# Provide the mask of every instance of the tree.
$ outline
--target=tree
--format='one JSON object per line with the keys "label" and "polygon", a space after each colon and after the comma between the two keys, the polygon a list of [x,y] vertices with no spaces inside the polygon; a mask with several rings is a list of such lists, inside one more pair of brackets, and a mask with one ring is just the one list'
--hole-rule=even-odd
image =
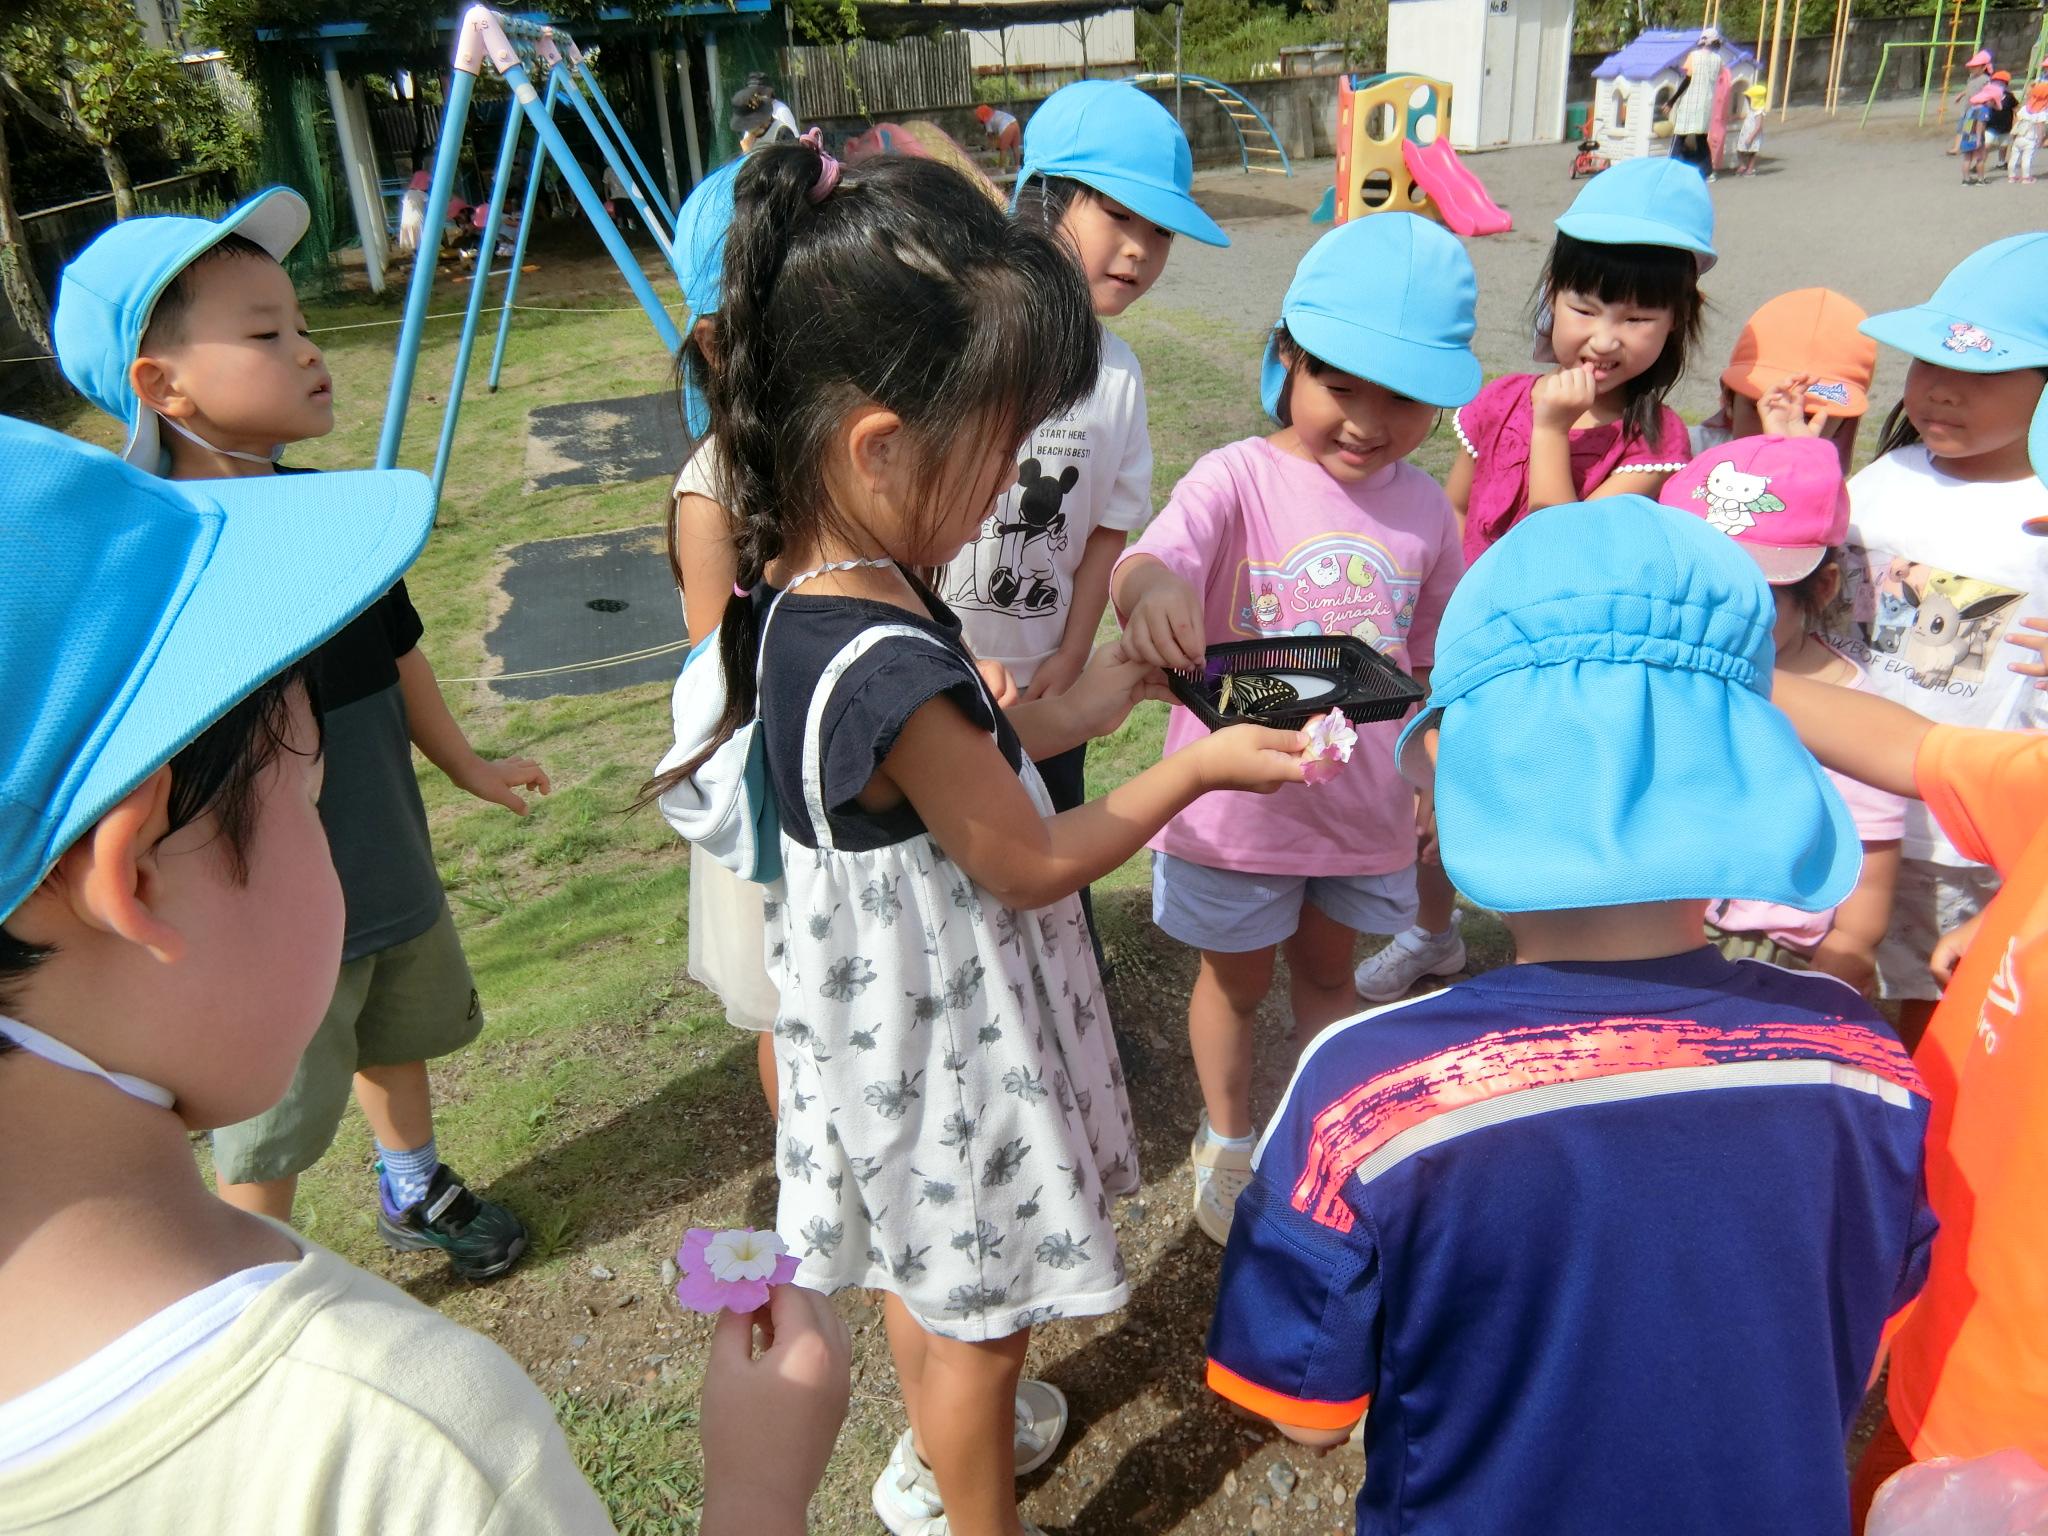
{"label": "tree", "polygon": [[22,332],[44,352],[52,351],[46,320],[48,305],[29,254],[26,232],[15,205],[7,139],[7,96],[0,92],[0,291]]}
{"label": "tree", "polygon": [[118,142],[121,133],[157,126],[177,142],[195,129],[194,110],[203,106],[199,93],[209,90],[186,75],[171,52],[148,46],[129,0],[69,0],[63,7],[43,6],[0,26],[0,87],[11,107],[46,129],[98,154],[114,197],[117,216],[125,219],[138,211],[131,178]]}

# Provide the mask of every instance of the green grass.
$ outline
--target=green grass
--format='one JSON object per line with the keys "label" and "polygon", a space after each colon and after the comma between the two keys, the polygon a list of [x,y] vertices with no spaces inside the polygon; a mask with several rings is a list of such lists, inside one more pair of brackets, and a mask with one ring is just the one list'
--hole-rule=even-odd
{"label": "green grass", "polygon": [[[434,1065],[438,1132],[445,1155],[471,1182],[519,1209],[535,1237],[531,1259],[490,1291],[458,1290],[424,1260],[391,1260],[370,1229],[370,1136],[353,1110],[334,1151],[302,1180],[297,1221],[309,1234],[504,1342],[552,1393],[576,1452],[624,1531],[692,1530],[699,1493],[693,1409],[702,1336],[662,1296],[657,1267],[686,1226],[772,1219],[769,1133],[755,1084],[751,1040],[726,1028],[715,1000],[685,976],[686,852],[654,814],[626,809],[670,737],[664,687],[644,686],[591,696],[507,704],[486,687],[451,681],[445,688],[457,718],[485,754],[529,753],[547,766],[556,788],[525,820],[468,798],[419,763],[440,868],[484,999],[488,1026],[478,1046]],[[526,412],[544,404],[633,395],[666,387],[670,368],[642,313],[519,314],[502,391],[483,390],[481,357],[469,390],[438,528],[407,582],[427,625],[424,649],[446,680],[481,674],[504,549],[528,540],[644,525],[662,515],[664,483],[527,492],[523,472]],[[1254,398],[1260,334],[1157,299],[1119,324],[1148,371],[1157,504],[1200,453],[1264,427]],[[292,461],[334,470],[372,463],[396,334],[394,304],[320,306],[310,316],[337,380],[337,429],[326,439],[293,448]],[[403,463],[426,467],[452,365],[456,324],[438,321],[422,354]],[[623,286],[606,266],[545,258],[523,296],[540,305],[627,306]],[[1090,783],[1098,792],[1157,759],[1166,711],[1151,705],[1091,752]],[[886,1384],[870,1392],[848,1431],[849,1459],[869,1468],[893,1421]],[[572,1330],[620,1353],[613,1381],[564,1387]],[[859,1526],[865,1484],[837,1472],[819,1511],[836,1529]],[[111,445],[114,425],[76,401],[43,411],[52,424]],[[1113,890],[1146,882],[1142,855],[1103,883]],[[1171,1016],[1125,1023],[1178,1038],[1180,1001]],[[617,1272],[610,1290],[592,1285],[592,1264]],[[435,310],[458,307],[462,291],[442,286]],[[675,1357],[655,1378],[645,1359]],[[1440,470],[1440,442],[1420,460]]]}

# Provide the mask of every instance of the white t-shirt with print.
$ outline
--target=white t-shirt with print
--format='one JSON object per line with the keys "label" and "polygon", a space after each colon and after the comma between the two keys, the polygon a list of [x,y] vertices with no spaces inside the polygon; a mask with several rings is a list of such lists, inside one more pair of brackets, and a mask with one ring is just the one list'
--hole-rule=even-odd
{"label": "white t-shirt with print", "polygon": [[1093,393],[1071,414],[1041,424],[1019,454],[1019,483],[1000,499],[979,533],[942,572],[939,595],[961,616],[967,642],[978,658],[1003,662],[1021,689],[1060,646],[1073,596],[1073,582],[1090,534],[1099,527],[1127,531],[1141,527],[1150,515],[1152,461],[1142,371],[1129,345],[1105,328],[1102,334],[1102,367]]}
{"label": "white t-shirt with print", "polygon": [[[2026,520],[2048,515],[2048,489],[2037,478],[1991,483],[1960,481],[1935,469],[1924,445],[1909,445],[1877,460],[1849,481],[1852,516],[1843,588],[1825,621],[1830,642],[1867,669],[1870,690],[1944,723],[1995,730],[2048,727],[2048,696],[2033,680],[2010,669],[2028,654],[2004,642],[2021,618],[2048,614],[2048,539],[2025,533]],[[1919,801],[1910,802],[1902,850],[1905,857],[1966,864]]]}

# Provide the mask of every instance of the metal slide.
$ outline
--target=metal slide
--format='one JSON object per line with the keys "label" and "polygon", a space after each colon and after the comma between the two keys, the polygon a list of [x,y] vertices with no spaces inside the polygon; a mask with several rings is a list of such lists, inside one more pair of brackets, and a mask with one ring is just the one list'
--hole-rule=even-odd
{"label": "metal slide", "polygon": [[1204,76],[1168,73],[1141,73],[1124,78],[1125,82],[1141,86],[1170,86],[1178,82],[1194,87],[1215,101],[1229,116],[1238,139],[1243,169],[1247,172],[1292,175],[1291,162],[1270,122],[1257,108],[1228,85]]}

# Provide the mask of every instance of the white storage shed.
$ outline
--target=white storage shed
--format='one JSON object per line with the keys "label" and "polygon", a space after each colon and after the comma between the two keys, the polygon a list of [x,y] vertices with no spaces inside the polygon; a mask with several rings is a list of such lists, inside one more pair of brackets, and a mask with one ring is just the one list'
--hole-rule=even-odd
{"label": "white storage shed", "polygon": [[1449,129],[1450,143],[1459,150],[1561,141],[1564,131],[1568,68],[1574,21],[1574,0],[1389,0],[1386,72],[1393,74],[1415,73],[1450,83],[1454,105]]}

